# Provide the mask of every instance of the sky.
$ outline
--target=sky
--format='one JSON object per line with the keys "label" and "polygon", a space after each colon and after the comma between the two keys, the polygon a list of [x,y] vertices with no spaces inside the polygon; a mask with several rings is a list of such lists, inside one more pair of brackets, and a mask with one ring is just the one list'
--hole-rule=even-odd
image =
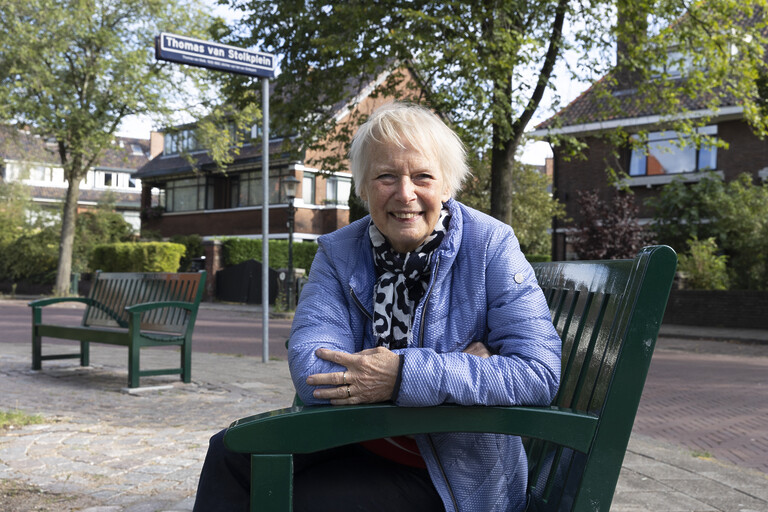
{"label": "sky", "polygon": [[[149,119],[133,116],[125,119],[118,131],[118,135],[145,139],[149,138],[152,125]],[[544,165],[546,157],[552,157],[552,152],[548,143],[543,141],[531,141],[524,146],[521,159],[523,163],[538,165]],[[586,88],[585,84],[573,81],[563,80],[557,84],[558,91],[562,99],[562,104],[566,105],[580,94]],[[236,20],[236,15],[225,6],[218,5],[216,0],[204,0],[210,5],[213,12],[230,22]],[[540,108],[538,114],[530,124],[529,129],[548,118],[550,113],[544,113],[544,109]]]}

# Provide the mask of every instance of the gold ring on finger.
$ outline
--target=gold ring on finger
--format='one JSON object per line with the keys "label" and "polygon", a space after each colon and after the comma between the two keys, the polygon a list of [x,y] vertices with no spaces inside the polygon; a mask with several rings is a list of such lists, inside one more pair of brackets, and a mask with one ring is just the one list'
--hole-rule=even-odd
{"label": "gold ring on finger", "polygon": [[343,383],[343,385],[348,385],[346,378],[346,371],[344,371],[342,375]]}
{"label": "gold ring on finger", "polygon": [[351,397],[350,386],[348,383],[346,386],[347,398],[349,398]]}

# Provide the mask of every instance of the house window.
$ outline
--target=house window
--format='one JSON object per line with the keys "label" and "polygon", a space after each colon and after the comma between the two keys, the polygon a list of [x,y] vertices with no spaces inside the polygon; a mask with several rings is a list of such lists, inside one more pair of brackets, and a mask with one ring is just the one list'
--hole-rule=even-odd
{"label": "house window", "polygon": [[46,181],[50,181],[50,171],[48,168],[41,166],[33,166],[30,170],[29,175],[31,181],[37,181],[41,182]]}
{"label": "house window", "polygon": [[104,173],[104,185],[105,187],[109,187],[113,186],[113,174],[111,173]]}
{"label": "house window", "polygon": [[195,134],[192,129],[187,129],[176,132],[167,133],[164,137],[164,154],[169,155],[178,154],[184,152],[191,152],[199,149]]}
{"label": "house window", "polygon": [[[261,206],[263,202],[262,171],[253,171],[240,174],[240,206]],[[280,187],[280,180],[283,174],[277,171],[270,171],[269,184],[269,195],[268,199],[270,204],[277,204],[281,202]]]}
{"label": "house window", "polygon": [[315,174],[304,172],[302,180],[302,198],[304,204],[315,204],[315,180],[316,178]]}
{"label": "house window", "polygon": [[326,204],[348,205],[350,193],[351,193],[351,178],[333,176],[328,178],[327,177],[326,190]]}
{"label": "house window", "polygon": [[[630,176],[648,176],[685,173],[717,169],[717,148],[711,143],[704,142],[698,148],[685,136],[681,139],[675,131],[663,131],[649,133],[644,147],[632,149],[630,163]],[[717,126],[707,126],[697,129],[699,133],[711,136],[717,135]],[[633,140],[638,140],[638,136],[632,135]]]}
{"label": "house window", "polygon": [[166,211],[171,212],[192,211],[204,209],[205,201],[205,183],[204,178],[191,178],[181,180],[171,181],[166,184]]}

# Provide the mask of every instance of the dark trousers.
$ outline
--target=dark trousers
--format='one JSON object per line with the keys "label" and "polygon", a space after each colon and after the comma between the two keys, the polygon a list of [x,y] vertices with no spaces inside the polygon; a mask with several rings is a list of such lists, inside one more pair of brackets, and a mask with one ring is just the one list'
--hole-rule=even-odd
{"label": "dark trousers", "polygon": [[[376,455],[357,445],[350,445],[310,454],[295,454],[294,459],[294,483],[293,512],[355,511],[380,512],[419,512],[444,511],[444,506],[426,470],[398,464]],[[250,455],[228,451],[223,443],[225,430],[212,436],[199,481],[194,512],[245,512],[249,510],[250,485]]]}

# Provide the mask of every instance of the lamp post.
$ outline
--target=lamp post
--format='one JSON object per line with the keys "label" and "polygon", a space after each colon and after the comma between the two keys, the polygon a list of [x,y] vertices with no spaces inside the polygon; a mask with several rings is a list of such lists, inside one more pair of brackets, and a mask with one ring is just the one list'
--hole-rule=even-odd
{"label": "lamp post", "polygon": [[287,294],[287,309],[291,311],[294,307],[293,280],[294,282],[293,257],[292,251],[294,224],[294,198],[295,200],[299,180],[292,175],[282,178],[281,182],[281,186],[284,197],[288,200],[289,207],[288,210],[288,221],[287,226],[289,230],[288,235],[288,261]]}

